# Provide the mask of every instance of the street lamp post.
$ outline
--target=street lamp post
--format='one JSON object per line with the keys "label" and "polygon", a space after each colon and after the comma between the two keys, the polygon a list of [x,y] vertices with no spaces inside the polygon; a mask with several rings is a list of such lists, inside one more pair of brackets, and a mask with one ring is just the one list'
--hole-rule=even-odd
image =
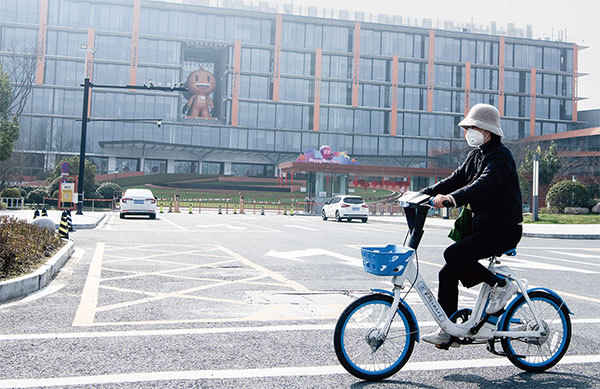
{"label": "street lamp post", "polygon": [[83,195],[84,173],[85,165],[86,143],[88,116],[89,94],[92,85],[89,78],[86,77],[83,84],[84,88],[83,102],[82,121],[80,152],[80,157],[79,172],[77,194],[78,198],[76,214],[81,215],[83,214]]}
{"label": "street lamp post", "polygon": [[538,204],[539,182],[539,154],[533,154],[534,161],[533,159],[533,172],[532,205],[532,221],[538,221]]}

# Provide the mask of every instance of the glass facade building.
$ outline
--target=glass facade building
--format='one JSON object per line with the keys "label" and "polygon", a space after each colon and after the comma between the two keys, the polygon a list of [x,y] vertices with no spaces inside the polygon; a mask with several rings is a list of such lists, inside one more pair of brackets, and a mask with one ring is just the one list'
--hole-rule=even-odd
{"label": "glass facade building", "polygon": [[507,140],[571,131],[577,124],[577,46],[571,43],[517,38],[403,26],[141,0],[0,0],[0,60],[7,66],[11,56],[36,52],[37,60],[35,85],[21,120],[21,135],[15,150],[46,155],[42,169],[51,167],[59,156],[79,153],[83,90],[80,85],[86,75],[96,84],[120,85],[153,83],[164,85],[186,82],[192,94],[93,88],[90,113],[92,118],[162,118],[163,125],[130,121],[93,121],[88,124],[87,152],[102,173],[121,171],[212,173],[273,176],[279,163],[295,159],[300,152],[326,144],[357,158],[363,164],[424,167],[442,154],[466,147],[458,123],[474,103],[490,103],[499,108]]}

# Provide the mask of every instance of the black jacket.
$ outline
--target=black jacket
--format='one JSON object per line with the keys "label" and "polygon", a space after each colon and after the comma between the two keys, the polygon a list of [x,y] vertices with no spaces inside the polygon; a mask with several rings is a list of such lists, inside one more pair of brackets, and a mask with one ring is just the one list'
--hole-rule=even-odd
{"label": "black jacket", "polygon": [[478,230],[487,227],[515,225],[523,221],[522,214],[522,200],[515,163],[511,153],[500,141],[500,137],[493,137],[488,142],[470,152],[463,164],[448,177],[422,191],[427,194],[432,195],[440,194],[453,196],[456,202],[456,206],[470,205],[473,211],[474,229]]}

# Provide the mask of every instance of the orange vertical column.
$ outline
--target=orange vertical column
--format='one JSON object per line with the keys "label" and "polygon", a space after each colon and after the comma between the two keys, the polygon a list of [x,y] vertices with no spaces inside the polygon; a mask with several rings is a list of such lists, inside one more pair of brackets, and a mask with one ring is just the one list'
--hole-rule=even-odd
{"label": "orange vertical column", "polygon": [[498,84],[498,110],[501,117],[504,116],[504,71],[505,63],[504,65],[505,59],[505,38],[500,36],[499,41],[499,61]]}
{"label": "orange vertical column", "polygon": [[531,68],[530,97],[530,137],[535,136],[535,129],[536,107],[536,68]]}
{"label": "orange vertical column", "polygon": [[131,46],[130,71],[129,85],[136,85],[137,81],[138,52],[139,36],[140,21],[141,5],[141,0],[134,0],[133,15],[132,37]]}
{"label": "orange vertical column", "polygon": [[392,61],[392,76],[391,99],[391,108],[390,133],[393,137],[397,135],[397,121],[398,99],[398,56],[394,54]]}
{"label": "orange vertical column", "polygon": [[45,63],[45,55],[47,40],[47,28],[48,6],[48,0],[41,0],[40,3],[39,16],[38,41],[36,57],[36,85],[43,85],[44,81]]}
{"label": "orange vertical column", "polygon": [[241,41],[234,41],[233,64],[232,91],[231,119],[231,126],[238,126],[239,112],[240,71],[241,69]]}
{"label": "orange vertical column", "polygon": [[471,82],[471,62],[466,62],[465,67],[465,99],[464,116],[466,117],[470,109],[470,104]]}
{"label": "orange vertical column", "polygon": [[321,89],[322,55],[322,49],[317,47],[315,58],[315,70],[314,93],[314,103],[313,126],[313,131],[319,131],[320,119],[320,93]]}
{"label": "orange vertical column", "polygon": [[[86,64],[85,71],[85,77],[90,79],[91,82],[93,79],[94,52],[95,50],[95,28],[89,28],[87,38],[87,45],[85,63]],[[91,102],[88,106],[88,117],[91,116]],[[89,102],[93,101],[91,100],[92,89],[90,87],[89,94]]]}
{"label": "orange vertical column", "polygon": [[572,121],[578,121],[577,109],[578,87],[578,48],[577,44],[574,44],[573,49],[573,86],[572,109]]}
{"label": "orange vertical column", "polygon": [[429,45],[428,68],[427,93],[427,112],[433,112],[433,96],[434,74],[434,52],[435,44],[434,46],[435,38],[434,30],[429,30]]}
{"label": "orange vertical column", "polygon": [[278,102],[279,100],[280,78],[280,59],[281,55],[282,33],[282,15],[277,13],[276,17],[275,40],[274,55],[273,78],[273,101]]}
{"label": "orange vertical column", "polygon": [[359,76],[360,54],[360,32],[361,26],[360,22],[355,22],[354,37],[353,76],[352,74],[352,106],[357,108],[359,97]]}

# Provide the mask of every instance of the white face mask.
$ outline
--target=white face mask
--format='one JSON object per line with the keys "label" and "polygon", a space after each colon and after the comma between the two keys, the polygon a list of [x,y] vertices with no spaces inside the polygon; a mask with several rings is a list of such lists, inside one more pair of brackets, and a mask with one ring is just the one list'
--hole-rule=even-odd
{"label": "white face mask", "polygon": [[473,147],[477,147],[482,145],[484,142],[484,137],[483,133],[477,130],[473,129],[468,129],[466,134],[465,137],[467,142],[469,146]]}

